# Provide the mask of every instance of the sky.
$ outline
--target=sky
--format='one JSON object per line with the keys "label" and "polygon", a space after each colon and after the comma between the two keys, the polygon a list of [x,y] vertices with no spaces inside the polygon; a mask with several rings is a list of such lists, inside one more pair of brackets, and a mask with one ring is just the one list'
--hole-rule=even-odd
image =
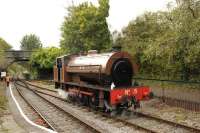
{"label": "sky", "polygon": [[[44,47],[59,46],[59,42],[61,37],[61,33],[60,28],[64,20],[64,16],[66,16],[67,12],[66,8],[72,4],[72,0],[0,0],[0,37],[4,38],[11,46],[12,44],[13,49],[20,49],[20,41],[24,35],[29,34],[35,34],[40,37],[41,42],[43,43]],[[123,27],[127,26],[129,22],[145,12],[148,11],[166,10],[167,3],[173,0],[110,0],[110,5],[109,16],[107,20],[111,32],[115,30],[120,31]],[[77,5],[82,2],[89,1],[97,5],[97,0],[73,0],[73,4]]]}

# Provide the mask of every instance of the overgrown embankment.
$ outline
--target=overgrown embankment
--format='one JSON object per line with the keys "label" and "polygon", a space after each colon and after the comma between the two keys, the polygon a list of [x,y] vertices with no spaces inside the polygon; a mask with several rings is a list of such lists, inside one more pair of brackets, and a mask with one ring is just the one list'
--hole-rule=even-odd
{"label": "overgrown embankment", "polygon": [[5,94],[5,84],[1,82],[0,83],[0,117],[3,115],[5,110],[6,110],[6,106],[7,100]]}
{"label": "overgrown embankment", "polygon": [[181,100],[195,102],[195,103],[199,103],[200,99],[200,83],[196,82],[186,82],[170,81],[172,80],[167,81],[151,80],[135,80],[141,85],[149,86],[156,96],[158,96],[162,97],[162,96],[166,97],[173,98]]}

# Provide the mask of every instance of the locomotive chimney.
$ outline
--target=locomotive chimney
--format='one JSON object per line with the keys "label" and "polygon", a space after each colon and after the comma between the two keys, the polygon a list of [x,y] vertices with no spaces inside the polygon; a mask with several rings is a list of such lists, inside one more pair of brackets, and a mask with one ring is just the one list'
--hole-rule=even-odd
{"label": "locomotive chimney", "polygon": [[122,47],[118,45],[119,46],[114,46],[112,47],[112,51],[116,52],[121,51]]}
{"label": "locomotive chimney", "polygon": [[97,54],[97,50],[89,50],[88,52],[88,56],[89,55]]}

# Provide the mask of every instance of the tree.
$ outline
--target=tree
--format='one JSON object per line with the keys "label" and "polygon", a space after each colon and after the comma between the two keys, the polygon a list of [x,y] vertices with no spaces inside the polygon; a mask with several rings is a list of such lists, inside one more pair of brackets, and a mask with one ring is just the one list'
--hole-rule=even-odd
{"label": "tree", "polygon": [[0,37],[0,50],[7,50],[11,49],[11,47],[4,39]]}
{"label": "tree", "polygon": [[50,76],[53,72],[53,66],[55,63],[57,57],[62,55],[65,52],[59,48],[53,47],[49,47],[51,48],[44,48],[40,49],[33,53],[30,59],[30,64],[32,67],[32,71],[31,69],[33,77],[42,76],[37,74],[40,74],[47,75],[47,77],[50,73]]}
{"label": "tree", "polygon": [[121,32],[115,31],[112,33],[112,40],[113,38],[112,43],[113,41],[112,47],[116,49],[117,50],[121,50],[121,48],[124,42],[124,39]]}
{"label": "tree", "polygon": [[168,74],[172,78],[176,78],[184,80],[199,79],[200,72],[199,68],[200,64],[200,29],[200,3],[196,0],[177,0],[177,5],[172,8],[168,11],[164,12],[146,13],[136,18],[136,20],[131,21],[128,26],[123,29],[122,35],[123,49],[129,51],[135,58],[141,69],[140,73],[146,74],[150,76],[157,76],[165,78]]}
{"label": "tree", "polygon": [[[128,26],[127,27],[123,29],[123,49],[131,53],[134,58],[134,59],[140,67],[141,72],[145,73],[156,70],[156,74],[160,73],[160,70],[163,70],[159,63],[155,60],[154,50],[155,52],[157,44],[157,39],[166,32],[167,28],[168,30],[168,25],[166,25],[166,21],[164,18],[165,13],[161,12],[155,13],[148,12],[143,15],[138,17],[134,21],[130,22]],[[156,56],[160,54],[157,54],[160,51],[158,51],[157,50]],[[149,51],[152,50],[154,51]],[[157,68],[159,69],[154,69]]]}
{"label": "tree", "polygon": [[76,53],[82,51],[86,51],[91,49],[95,49],[99,51],[103,51],[110,48],[111,44],[111,37],[106,20],[106,17],[108,17],[108,11],[109,9],[108,0],[99,0],[99,7],[96,7],[90,3],[85,2],[77,6],[73,6],[69,8],[68,9],[69,12],[67,17],[65,17],[65,20],[61,28],[62,36],[61,43],[61,47],[67,49],[68,52],[72,53]]}
{"label": "tree", "polygon": [[21,43],[21,46],[20,46],[22,50],[33,50],[37,49],[42,48],[42,44],[39,38],[39,36],[38,38],[35,34],[31,34],[29,35],[25,35],[22,39],[20,43]]}
{"label": "tree", "polygon": [[33,53],[30,60],[30,64],[38,69],[52,69],[55,62],[56,58],[57,57],[63,54],[63,51],[59,48],[52,47],[48,48],[44,48],[40,49]]}
{"label": "tree", "polygon": [[11,49],[10,43],[9,45],[3,38],[0,38],[0,51],[1,49],[0,54],[0,69],[2,69],[6,67],[7,63],[7,61],[5,57],[5,53],[2,51]]}

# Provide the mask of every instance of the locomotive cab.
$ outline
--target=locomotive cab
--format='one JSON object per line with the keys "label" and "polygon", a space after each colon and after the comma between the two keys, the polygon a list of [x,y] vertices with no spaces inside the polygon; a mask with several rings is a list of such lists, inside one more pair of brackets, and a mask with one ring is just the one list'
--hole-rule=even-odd
{"label": "locomotive cab", "polygon": [[60,88],[62,87],[61,83],[63,83],[69,80],[67,79],[68,77],[66,73],[66,66],[69,59],[68,55],[64,55],[64,56],[57,57],[56,60],[56,64],[54,66],[54,76],[55,88]]}
{"label": "locomotive cab", "polygon": [[54,67],[54,76],[55,88],[59,88],[60,86],[61,75],[60,77],[61,73],[60,75],[62,67],[61,57],[57,57],[59,58],[56,58],[56,61]]}
{"label": "locomotive cab", "polygon": [[57,58],[57,61],[56,64],[58,72],[57,70],[58,79],[58,82],[60,82],[61,78],[62,67],[62,63],[61,58]]}

